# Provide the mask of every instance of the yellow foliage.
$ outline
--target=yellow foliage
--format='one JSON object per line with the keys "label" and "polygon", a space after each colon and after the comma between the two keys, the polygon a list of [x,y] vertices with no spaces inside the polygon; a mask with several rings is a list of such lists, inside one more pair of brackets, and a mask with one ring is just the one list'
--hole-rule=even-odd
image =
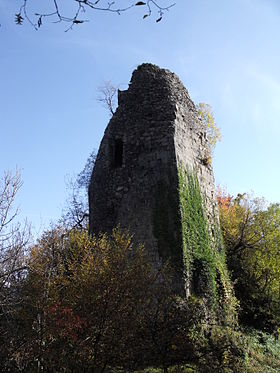
{"label": "yellow foliage", "polygon": [[196,107],[199,115],[201,119],[202,123],[205,128],[207,138],[211,148],[212,153],[216,145],[217,141],[221,141],[221,134],[220,129],[217,125],[215,121],[214,115],[212,109],[210,105],[203,103],[199,103]]}

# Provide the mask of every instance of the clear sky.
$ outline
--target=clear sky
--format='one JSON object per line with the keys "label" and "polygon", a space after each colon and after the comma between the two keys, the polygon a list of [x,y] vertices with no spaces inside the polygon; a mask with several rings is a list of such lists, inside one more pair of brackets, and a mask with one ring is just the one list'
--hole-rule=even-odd
{"label": "clear sky", "polygon": [[[82,169],[90,152],[98,147],[108,120],[108,115],[96,100],[97,88],[106,80],[110,80],[121,88],[126,88],[133,70],[142,62],[151,62],[177,73],[189,92],[195,103],[204,102],[212,106],[216,120],[221,129],[223,138],[217,146],[214,159],[214,169],[216,182],[227,187],[230,193],[254,191],[256,196],[262,196],[272,202],[280,202],[280,145],[280,0],[177,0],[176,6],[169,11],[159,23],[155,23],[156,13],[143,21],[143,10],[138,7],[120,16],[106,13],[86,13],[85,18],[91,21],[64,33],[65,25],[47,23],[37,32],[27,23],[17,27],[13,21],[20,1],[0,0],[0,83],[0,175],[6,170],[21,169],[24,184],[18,197],[22,217],[26,216],[36,228],[48,226],[49,221],[59,218],[66,196],[65,179]],[[119,0],[119,4],[127,4],[130,0]]]}

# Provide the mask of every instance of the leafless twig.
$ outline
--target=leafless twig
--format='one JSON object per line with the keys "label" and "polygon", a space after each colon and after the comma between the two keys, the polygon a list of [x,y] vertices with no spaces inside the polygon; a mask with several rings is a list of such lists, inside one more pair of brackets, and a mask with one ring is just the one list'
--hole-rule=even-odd
{"label": "leafless twig", "polygon": [[97,101],[98,101],[107,109],[111,116],[113,115],[116,109],[117,103],[117,93],[118,89],[117,87],[113,85],[111,81],[105,81],[103,85],[99,87],[98,88],[98,93]]}
{"label": "leafless twig", "polygon": [[88,220],[89,216],[88,205],[88,189],[92,172],[94,165],[96,157],[95,150],[89,156],[83,170],[78,174],[76,178],[70,178],[67,183],[68,197],[66,201],[66,205],[63,211],[60,221],[61,224],[68,229],[88,230]]}
{"label": "leafless twig", "polygon": [[14,204],[16,196],[22,184],[19,172],[14,173],[6,172],[0,181],[0,314],[7,310],[8,305],[12,303],[11,298],[11,292],[12,284],[14,284],[26,269],[25,262],[25,250],[30,238],[30,230],[27,223],[22,227],[20,224],[15,222],[16,217],[18,213],[18,209],[14,208]]}
{"label": "leafless twig", "polygon": [[22,3],[18,12],[15,16],[15,22],[21,26],[25,19],[37,30],[42,26],[44,19],[49,19],[54,23],[64,23],[69,24],[65,31],[67,32],[75,26],[89,21],[88,19],[84,19],[83,15],[88,10],[115,13],[119,15],[135,7],[144,8],[147,10],[142,18],[150,17],[154,9],[155,9],[159,15],[155,22],[160,22],[165,12],[166,12],[176,4],[172,3],[168,5],[162,5],[163,0],[147,0],[145,1],[127,0],[127,6],[121,7],[117,5],[117,1],[97,0],[93,1],[87,0],[72,0],[72,4],[76,4],[76,9],[72,16],[66,16],[63,11],[63,5],[59,4],[59,0],[47,0],[53,9],[49,12],[43,13],[39,11],[35,11],[34,15],[36,18],[35,22],[30,15],[31,11],[31,0],[22,0]]}

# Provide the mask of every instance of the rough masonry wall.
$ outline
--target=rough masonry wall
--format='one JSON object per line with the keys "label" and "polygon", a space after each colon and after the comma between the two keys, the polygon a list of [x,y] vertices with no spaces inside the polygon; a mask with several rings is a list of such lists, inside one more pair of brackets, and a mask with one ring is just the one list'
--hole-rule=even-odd
{"label": "rough masonry wall", "polygon": [[218,213],[215,192],[215,186],[210,147],[206,135],[206,130],[199,117],[195,106],[193,102],[190,98],[187,91],[177,77],[172,80],[172,99],[176,104],[176,117],[174,125],[175,130],[174,137],[174,141],[177,166],[182,167],[187,171],[192,171],[198,178],[202,195],[204,199],[206,209],[206,213],[209,221],[209,227],[217,223]]}
{"label": "rough masonry wall", "polygon": [[202,192],[207,196],[206,203],[210,221],[217,205],[213,204],[214,191],[214,181],[211,165],[205,163],[208,147],[205,134],[194,105],[178,77],[169,71],[150,64],[143,64],[134,71],[128,90],[119,93],[119,107],[106,128],[97,157],[89,190],[90,220],[90,233],[109,232],[118,225],[122,228],[128,228],[133,235],[135,243],[144,243],[150,259],[156,266],[169,257],[177,271],[178,292],[184,293],[185,282],[182,253],[182,228],[180,222],[180,212],[178,190],[178,167],[197,172]]}

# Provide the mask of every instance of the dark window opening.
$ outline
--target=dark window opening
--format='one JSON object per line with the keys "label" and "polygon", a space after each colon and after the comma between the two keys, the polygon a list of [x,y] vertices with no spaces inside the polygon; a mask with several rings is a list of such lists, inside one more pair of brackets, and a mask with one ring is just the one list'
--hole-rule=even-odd
{"label": "dark window opening", "polygon": [[122,167],[123,163],[123,141],[119,139],[117,140],[115,140],[114,153],[114,167],[117,168]]}

